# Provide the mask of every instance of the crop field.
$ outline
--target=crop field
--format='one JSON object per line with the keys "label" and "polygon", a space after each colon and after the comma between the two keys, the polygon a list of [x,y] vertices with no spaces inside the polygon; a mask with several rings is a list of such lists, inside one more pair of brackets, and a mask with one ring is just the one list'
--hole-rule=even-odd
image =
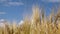
{"label": "crop field", "polygon": [[33,12],[30,18],[25,17],[27,18],[25,18],[23,23],[19,25],[17,24],[16,23],[14,20],[12,24],[8,23],[10,22],[4,23],[4,26],[2,27],[0,27],[0,34],[60,34],[60,9],[56,12],[58,13],[54,13],[53,9],[48,17],[47,15],[46,17],[44,10],[42,9],[41,11],[38,6],[34,6],[36,7],[32,7],[32,10]]}

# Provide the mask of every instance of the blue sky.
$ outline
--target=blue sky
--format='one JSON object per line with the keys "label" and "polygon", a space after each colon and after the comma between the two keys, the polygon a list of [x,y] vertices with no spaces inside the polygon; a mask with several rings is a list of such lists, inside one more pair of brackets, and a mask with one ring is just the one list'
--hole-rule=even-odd
{"label": "blue sky", "polygon": [[24,16],[28,14],[28,15],[31,14],[32,14],[32,6],[36,4],[41,8],[44,7],[45,10],[47,15],[49,15],[49,14],[52,9],[53,6],[56,10],[58,8],[60,4],[60,0],[48,0],[50,1],[46,0],[0,0],[0,19],[6,19],[10,21],[15,20],[19,21],[22,20],[23,20]]}

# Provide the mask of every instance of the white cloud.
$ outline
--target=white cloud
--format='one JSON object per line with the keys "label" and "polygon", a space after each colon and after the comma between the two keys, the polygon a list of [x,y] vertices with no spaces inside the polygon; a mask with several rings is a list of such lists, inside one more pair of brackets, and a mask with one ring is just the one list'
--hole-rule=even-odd
{"label": "white cloud", "polygon": [[11,1],[13,0],[0,0],[0,2],[6,2]]}
{"label": "white cloud", "polygon": [[6,20],[3,19],[0,19],[0,27],[5,27],[5,24],[2,22]]}
{"label": "white cloud", "polygon": [[2,19],[0,21],[4,21],[6,20]]}
{"label": "white cloud", "polygon": [[6,14],[6,12],[0,12],[0,14]]}
{"label": "white cloud", "polygon": [[12,0],[0,0],[0,6],[17,6],[24,5],[24,3],[20,1],[18,2],[12,2]]}
{"label": "white cloud", "polygon": [[0,2],[4,2],[8,0],[0,0]]}
{"label": "white cloud", "polygon": [[22,19],[19,23],[19,25],[22,25],[24,22]]}
{"label": "white cloud", "polygon": [[21,2],[7,2],[9,3],[6,5],[15,6],[25,5]]}
{"label": "white cloud", "polygon": [[43,0],[41,1],[48,2],[60,2],[60,0]]}

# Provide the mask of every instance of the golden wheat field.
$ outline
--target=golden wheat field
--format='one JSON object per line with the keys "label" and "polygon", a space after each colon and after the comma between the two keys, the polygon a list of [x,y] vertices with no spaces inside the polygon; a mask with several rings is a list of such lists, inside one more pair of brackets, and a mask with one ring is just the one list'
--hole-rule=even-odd
{"label": "golden wheat field", "polygon": [[4,23],[4,27],[0,27],[0,34],[60,34],[60,12],[59,14],[60,10],[60,9],[58,10],[56,14],[55,15],[53,10],[49,16],[45,16],[44,11],[40,10],[38,6],[34,6],[36,7],[32,7],[32,9],[33,13],[30,19],[29,18],[25,18],[24,21],[24,23],[20,25],[17,24],[17,26],[15,21],[13,21],[13,24],[9,24],[8,22],[6,23]]}

